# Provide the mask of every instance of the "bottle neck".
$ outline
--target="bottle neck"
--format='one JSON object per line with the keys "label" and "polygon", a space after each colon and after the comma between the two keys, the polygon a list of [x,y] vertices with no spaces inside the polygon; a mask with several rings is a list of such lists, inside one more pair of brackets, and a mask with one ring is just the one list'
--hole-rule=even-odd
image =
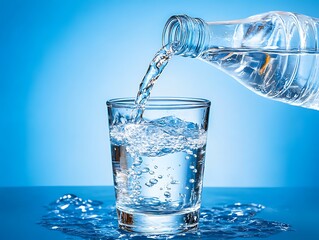
{"label": "bottle neck", "polygon": [[202,52],[207,49],[210,41],[210,33],[207,25],[202,19],[196,18],[192,18],[186,15],[177,15],[169,18],[164,28],[162,39],[163,46],[170,44],[170,46],[173,50],[175,55],[180,55],[186,57],[196,57]]}

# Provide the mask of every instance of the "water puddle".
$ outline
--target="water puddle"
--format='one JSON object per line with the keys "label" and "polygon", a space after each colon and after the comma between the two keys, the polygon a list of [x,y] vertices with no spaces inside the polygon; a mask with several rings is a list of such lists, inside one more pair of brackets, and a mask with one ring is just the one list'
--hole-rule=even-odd
{"label": "water puddle", "polygon": [[271,236],[278,233],[292,230],[291,226],[284,223],[257,218],[256,215],[266,207],[259,204],[246,204],[238,203],[217,207],[207,208],[203,207],[201,211],[199,228],[197,231],[177,234],[173,235],[148,235],[142,236],[139,234],[125,232],[117,228],[117,221],[116,210],[114,206],[105,206],[102,201],[89,200],[83,199],[72,194],[66,194],[47,206],[48,213],[42,217],[40,225],[51,230],[60,231],[70,236],[79,237],[85,239],[99,239],[103,240],[108,239],[185,239],[220,239],[251,238],[255,237],[263,238]]}

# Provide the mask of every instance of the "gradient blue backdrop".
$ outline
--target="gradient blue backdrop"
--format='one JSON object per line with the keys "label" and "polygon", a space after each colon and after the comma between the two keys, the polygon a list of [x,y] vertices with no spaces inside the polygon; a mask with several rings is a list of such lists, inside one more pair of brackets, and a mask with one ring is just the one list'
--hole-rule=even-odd
{"label": "gradient blue backdrop", "polygon": [[[161,46],[162,29],[167,19],[173,14],[185,14],[211,21],[238,19],[273,10],[294,11],[319,18],[319,1],[237,1],[233,0],[223,1],[104,1],[100,0],[36,1],[0,0],[0,186],[61,185],[112,185],[112,178],[105,101],[113,97],[135,96],[140,81],[153,55]],[[154,88],[153,96],[189,96],[206,98],[212,100],[211,122],[209,131],[206,164],[205,186],[319,186],[317,171],[319,164],[318,144],[319,128],[319,112],[295,107],[262,98],[249,91],[225,74],[198,60],[177,57],[172,60]]]}

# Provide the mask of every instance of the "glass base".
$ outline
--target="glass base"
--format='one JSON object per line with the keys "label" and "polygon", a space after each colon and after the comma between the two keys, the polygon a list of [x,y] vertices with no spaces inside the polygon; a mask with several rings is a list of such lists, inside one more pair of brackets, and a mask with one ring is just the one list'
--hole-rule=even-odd
{"label": "glass base", "polygon": [[142,213],[138,212],[130,213],[125,212],[119,209],[117,209],[118,220],[120,229],[128,231],[149,234],[173,234],[188,231],[192,229],[196,229],[198,225],[199,215],[199,209],[191,212],[179,212],[167,214]]}

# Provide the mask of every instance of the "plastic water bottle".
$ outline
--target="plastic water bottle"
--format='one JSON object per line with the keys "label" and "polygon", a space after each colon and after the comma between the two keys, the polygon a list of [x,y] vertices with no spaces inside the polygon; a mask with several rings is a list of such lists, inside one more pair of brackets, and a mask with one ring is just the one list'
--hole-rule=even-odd
{"label": "plastic water bottle", "polygon": [[174,54],[199,59],[209,63],[227,73],[249,89],[262,96],[294,105],[315,109],[319,110],[319,19],[288,12],[270,12],[240,20],[221,22],[206,22],[198,18],[192,18],[185,15],[173,16],[168,20],[163,32],[163,45],[172,45],[174,49]]}

